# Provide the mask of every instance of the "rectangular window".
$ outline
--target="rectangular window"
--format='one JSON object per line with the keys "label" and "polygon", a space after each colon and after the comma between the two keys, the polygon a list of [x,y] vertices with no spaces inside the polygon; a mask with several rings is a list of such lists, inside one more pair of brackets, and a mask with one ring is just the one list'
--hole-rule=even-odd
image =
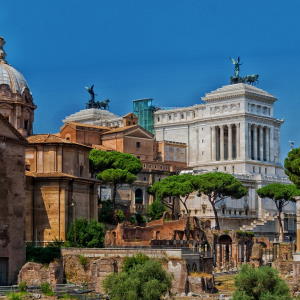
{"label": "rectangular window", "polygon": [[136,148],[140,148],[141,144],[140,146],[140,142],[136,142]]}

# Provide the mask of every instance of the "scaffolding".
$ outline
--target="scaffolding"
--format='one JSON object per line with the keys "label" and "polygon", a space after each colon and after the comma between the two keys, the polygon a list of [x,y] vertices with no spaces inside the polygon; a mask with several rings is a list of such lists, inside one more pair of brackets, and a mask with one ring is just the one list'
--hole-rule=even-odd
{"label": "scaffolding", "polygon": [[154,133],[154,112],[156,108],[152,105],[152,103],[153,99],[149,98],[145,99],[143,99],[133,100],[133,110],[134,114],[138,117],[138,124],[145,129],[152,133]]}

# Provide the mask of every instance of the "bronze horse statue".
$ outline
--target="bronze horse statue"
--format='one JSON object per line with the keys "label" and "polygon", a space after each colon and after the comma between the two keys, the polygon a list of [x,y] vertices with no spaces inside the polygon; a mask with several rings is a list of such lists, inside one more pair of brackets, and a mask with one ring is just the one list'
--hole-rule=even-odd
{"label": "bronze horse statue", "polygon": [[95,98],[96,95],[94,91],[94,84],[90,87],[85,87],[88,92],[89,93],[91,97],[89,101],[87,102],[86,107],[88,109],[92,108],[108,110],[109,109],[109,105],[110,101],[111,100],[107,99],[103,101],[96,101]]}

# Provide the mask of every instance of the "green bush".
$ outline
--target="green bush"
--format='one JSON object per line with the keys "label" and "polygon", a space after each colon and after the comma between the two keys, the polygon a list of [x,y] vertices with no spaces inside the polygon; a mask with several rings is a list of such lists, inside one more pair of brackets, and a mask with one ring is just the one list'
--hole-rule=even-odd
{"label": "green bush", "polygon": [[45,282],[41,284],[40,288],[42,293],[47,296],[53,296],[54,294],[53,290],[50,284],[46,282]]}
{"label": "green bush", "polygon": [[26,292],[27,288],[26,282],[20,282],[18,286],[20,292]]}
{"label": "green bush", "polygon": [[166,210],[166,206],[160,201],[159,200],[155,200],[153,203],[148,206],[147,214],[151,220],[155,220],[160,219],[163,215],[163,214]]}
{"label": "green bush", "polygon": [[27,295],[27,293],[25,292],[12,292],[7,294],[6,293],[6,297],[10,300],[22,300],[23,297]]}
{"label": "green bush", "polygon": [[51,244],[45,247],[37,247],[32,244],[30,244],[26,246],[26,260],[29,261],[35,262],[37,263],[48,264],[56,259],[60,259],[61,255],[60,247],[56,247],[51,245]]}
{"label": "green bush", "polygon": [[254,232],[249,231],[245,231],[239,230],[236,232],[237,237],[240,238],[250,238],[254,237]]}
{"label": "green bush", "polygon": [[240,271],[240,273],[236,276],[235,281],[236,290],[233,296],[232,300],[291,300],[289,289],[285,281],[279,277],[278,272],[274,269],[270,267],[265,267],[255,268],[251,266],[247,265],[243,265]]}
{"label": "green bush", "polygon": [[85,219],[77,219],[72,225],[68,232],[67,237],[68,245],[72,247],[81,247],[96,248],[103,247],[104,243],[105,231],[104,225],[94,220],[89,221]]}
{"label": "green bush", "polygon": [[79,258],[78,256],[80,264],[85,268],[87,267],[88,263],[88,258],[82,255],[79,255]]}
{"label": "green bush", "polygon": [[118,273],[114,273],[110,275],[104,280],[103,285],[111,300],[158,300],[171,289],[171,276],[164,270],[159,262],[141,254],[139,254],[133,257],[125,259],[122,272]]}
{"label": "green bush", "polygon": [[115,209],[114,216],[117,223],[121,223],[125,221],[125,215],[123,211],[119,209],[117,209],[116,211]]}

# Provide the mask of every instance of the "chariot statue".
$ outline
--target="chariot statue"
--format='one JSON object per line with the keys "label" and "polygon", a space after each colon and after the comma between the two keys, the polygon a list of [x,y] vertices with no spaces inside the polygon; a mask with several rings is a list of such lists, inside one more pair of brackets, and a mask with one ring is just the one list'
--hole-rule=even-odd
{"label": "chariot statue", "polygon": [[86,104],[86,108],[88,109],[92,108],[108,110],[109,108],[109,106],[110,100],[108,99],[101,101],[96,101],[95,98],[96,95],[94,91],[94,83],[93,85],[85,87],[85,88],[90,95],[90,99]]}
{"label": "chariot statue", "polygon": [[234,76],[231,76],[230,79],[231,84],[242,83],[246,83],[252,85],[253,85],[259,82],[258,81],[259,76],[258,74],[248,75],[244,77],[241,77],[240,74],[240,66],[242,65],[240,61],[240,57],[236,58],[238,59],[230,58],[230,59],[232,63],[234,66]]}

